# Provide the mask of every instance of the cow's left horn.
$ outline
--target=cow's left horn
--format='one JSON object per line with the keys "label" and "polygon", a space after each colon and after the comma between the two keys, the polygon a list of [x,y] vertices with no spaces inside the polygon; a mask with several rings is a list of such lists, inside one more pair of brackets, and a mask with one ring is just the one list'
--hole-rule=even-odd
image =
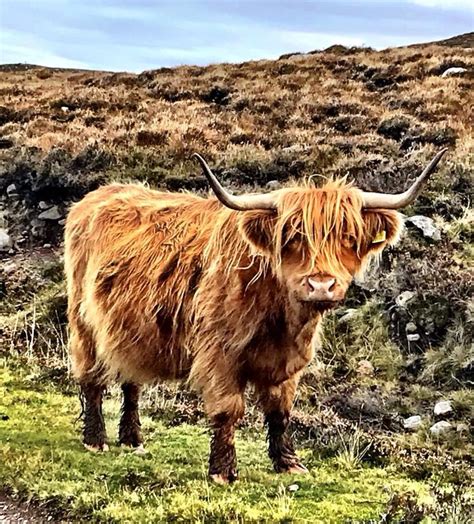
{"label": "cow's left horn", "polygon": [[363,208],[397,209],[405,207],[411,204],[417,197],[421,191],[425,182],[434,171],[439,162],[448,149],[446,148],[437,153],[436,155],[409,189],[402,193],[396,194],[391,194],[368,192],[363,192]]}
{"label": "cow's left horn", "polygon": [[224,189],[204,159],[199,154],[195,153],[191,157],[197,159],[201,165],[204,173],[212,189],[221,203],[227,207],[234,210],[241,211],[263,209],[275,209],[276,205],[272,194],[233,195]]}

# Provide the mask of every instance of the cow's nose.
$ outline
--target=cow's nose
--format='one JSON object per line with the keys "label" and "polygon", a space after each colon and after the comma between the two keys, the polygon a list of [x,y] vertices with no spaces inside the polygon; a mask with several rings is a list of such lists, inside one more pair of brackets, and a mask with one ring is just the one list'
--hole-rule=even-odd
{"label": "cow's nose", "polygon": [[314,300],[325,301],[332,301],[335,297],[336,279],[332,277],[328,276],[311,275],[305,278],[305,283],[308,293],[309,297]]}

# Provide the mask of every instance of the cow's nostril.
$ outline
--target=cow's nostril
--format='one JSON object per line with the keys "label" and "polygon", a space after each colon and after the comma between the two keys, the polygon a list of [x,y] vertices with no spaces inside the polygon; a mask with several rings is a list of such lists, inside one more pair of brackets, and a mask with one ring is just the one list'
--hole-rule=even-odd
{"label": "cow's nostril", "polygon": [[327,283],[328,287],[329,288],[327,288],[329,292],[334,292],[335,290],[336,285],[336,281],[334,278]]}

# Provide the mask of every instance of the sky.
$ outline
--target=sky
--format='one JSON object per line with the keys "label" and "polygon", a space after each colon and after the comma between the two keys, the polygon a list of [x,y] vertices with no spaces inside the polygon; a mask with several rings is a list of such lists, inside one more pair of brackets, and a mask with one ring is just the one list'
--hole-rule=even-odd
{"label": "sky", "polygon": [[159,67],[192,64],[202,65],[223,62],[238,62],[255,59],[276,58],[283,53],[321,49],[334,44],[369,46],[377,49],[442,39],[474,30],[474,0],[173,0],[0,0],[0,63],[29,63],[47,66],[138,72]]}

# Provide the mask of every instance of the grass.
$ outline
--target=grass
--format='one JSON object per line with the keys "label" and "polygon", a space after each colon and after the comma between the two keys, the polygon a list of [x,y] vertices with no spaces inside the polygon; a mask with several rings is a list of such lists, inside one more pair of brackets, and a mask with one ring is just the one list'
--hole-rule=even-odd
{"label": "grass", "polygon": [[[97,455],[87,453],[82,447],[79,437],[79,425],[75,421],[79,408],[78,399],[62,393],[50,385],[31,381],[24,370],[10,368],[5,361],[0,365],[0,485],[22,497],[44,503],[71,519],[87,519],[94,522],[322,522],[360,522],[378,518],[393,491],[412,490],[425,499],[429,490],[425,484],[407,479],[393,469],[362,466],[360,461],[351,462],[351,469],[336,459],[320,460],[309,448],[301,451],[312,474],[305,477],[278,476],[271,471],[262,433],[249,430],[241,431],[237,441],[241,481],[230,487],[219,487],[208,482],[206,472],[207,466],[208,436],[206,427],[183,424],[171,428],[147,418],[143,420],[149,455],[138,456],[112,445],[109,453]],[[116,399],[106,401],[109,436],[114,435],[118,407]],[[297,483],[298,491],[291,492],[287,487]]]}

